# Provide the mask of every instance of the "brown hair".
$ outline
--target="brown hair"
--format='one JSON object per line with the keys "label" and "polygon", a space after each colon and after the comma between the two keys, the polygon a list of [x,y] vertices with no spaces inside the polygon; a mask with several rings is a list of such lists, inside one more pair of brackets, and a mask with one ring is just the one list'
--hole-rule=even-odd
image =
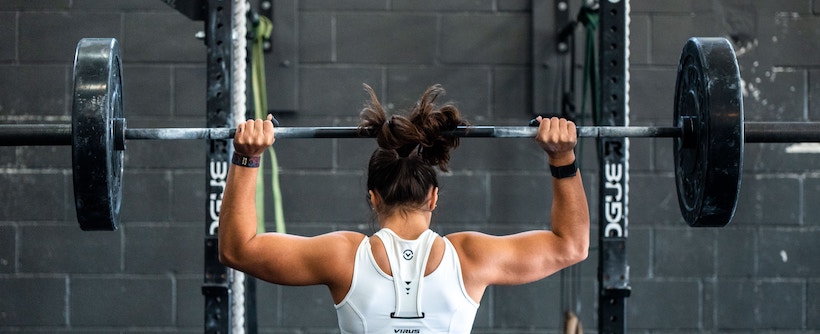
{"label": "brown hair", "polygon": [[393,115],[388,117],[371,87],[365,84],[364,88],[370,94],[370,101],[361,112],[360,133],[374,133],[379,147],[373,152],[368,165],[367,188],[379,194],[388,211],[395,206],[410,208],[416,207],[426,202],[428,192],[434,187],[438,187],[436,172],[434,166],[446,172],[450,157],[450,150],[458,146],[459,138],[442,133],[470,123],[460,118],[458,109],[454,105],[449,103],[439,106],[435,102],[436,98],[445,92],[439,84],[429,87],[407,115]]}

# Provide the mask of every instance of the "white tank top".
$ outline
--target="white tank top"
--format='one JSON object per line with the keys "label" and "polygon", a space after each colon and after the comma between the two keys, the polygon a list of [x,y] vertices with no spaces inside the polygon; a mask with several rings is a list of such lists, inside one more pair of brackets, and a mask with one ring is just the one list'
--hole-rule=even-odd
{"label": "white tank top", "polygon": [[336,307],[339,325],[342,334],[363,333],[415,333],[419,334],[440,333],[470,333],[479,304],[470,299],[464,287],[459,260],[453,245],[444,237],[445,248],[442,260],[438,267],[427,276],[423,276],[432,245],[438,234],[430,230],[425,231],[417,240],[404,240],[388,229],[383,229],[376,233],[385,245],[393,277],[387,274],[379,268],[372,254],[369,238],[365,237],[356,253],[352,284],[346,296]]}

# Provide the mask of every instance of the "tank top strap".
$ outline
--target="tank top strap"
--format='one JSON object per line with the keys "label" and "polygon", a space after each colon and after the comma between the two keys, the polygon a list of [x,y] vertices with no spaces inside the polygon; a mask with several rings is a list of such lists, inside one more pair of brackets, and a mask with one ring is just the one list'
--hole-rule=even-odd
{"label": "tank top strap", "polygon": [[401,238],[388,228],[384,228],[374,234],[382,240],[385,247],[392,273],[396,299],[395,311],[390,314],[391,318],[416,319],[425,317],[422,307],[421,292],[423,288],[423,279],[432,246],[438,234],[429,229],[422,233],[417,240],[406,240]]}

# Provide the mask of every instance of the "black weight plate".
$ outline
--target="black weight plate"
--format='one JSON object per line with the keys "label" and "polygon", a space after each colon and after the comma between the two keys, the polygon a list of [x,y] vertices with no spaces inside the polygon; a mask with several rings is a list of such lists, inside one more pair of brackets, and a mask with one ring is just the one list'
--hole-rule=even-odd
{"label": "black weight plate", "polygon": [[122,86],[120,49],[116,39],[82,39],[78,44],[75,55],[73,78],[74,82],[72,110],[73,184],[76,209],[78,221],[82,230],[116,230],[119,225],[119,213],[121,205],[121,189],[123,166],[123,151],[115,149],[114,119],[123,118],[122,103]]}
{"label": "black weight plate", "polygon": [[692,227],[723,227],[731,221],[738,201],[743,160],[744,136],[741,81],[735,53],[730,42],[721,38],[690,38],[684,46],[679,63],[676,85],[674,112],[674,126],[685,128],[684,138],[674,138],[674,153],[677,193],[682,214],[686,222]]}

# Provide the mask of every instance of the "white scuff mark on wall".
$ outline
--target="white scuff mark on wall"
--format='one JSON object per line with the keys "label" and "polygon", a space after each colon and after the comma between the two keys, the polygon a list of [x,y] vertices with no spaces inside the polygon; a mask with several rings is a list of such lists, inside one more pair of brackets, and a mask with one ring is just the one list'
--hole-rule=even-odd
{"label": "white scuff mark on wall", "polygon": [[799,19],[801,15],[797,12],[777,12],[774,16],[775,20],[775,24],[781,26],[788,27],[791,22]]}
{"label": "white scuff mark on wall", "polygon": [[787,146],[785,150],[786,153],[803,154],[815,154],[820,153],[820,143],[798,143]]}
{"label": "white scuff mark on wall", "polygon": [[785,263],[788,262],[788,255],[786,251],[785,250],[781,250],[780,253],[781,260]]}
{"label": "white scuff mark on wall", "polygon": [[[750,74],[748,79],[743,79],[743,75],[741,78],[742,92],[744,99],[749,99],[764,106],[769,106],[769,101],[760,87],[766,82],[774,84],[777,79],[777,75],[780,73],[794,73],[799,71],[793,67],[773,66],[767,70],[760,72],[760,64],[758,61],[754,61],[751,68],[743,72]],[[796,92],[798,88],[792,85],[788,87],[790,92]],[[785,111],[783,107],[779,107],[779,112]]]}
{"label": "white scuff mark on wall", "polygon": [[774,82],[778,73],[795,73],[799,71],[797,69],[792,67],[774,66],[771,70],[766,72],[766,76],[769,76],[771,82]]}
{"label": "white scuff mark on wall", "polygon": [[738,46],[735,50],[736,56],[740,57],[741,56],[749,52],[750,52],[757,47],[759,43],[758,39],[748,40],[745,44]]}
{"label": "white scuff mark on wall", "polygon": [[[761,89],[761,83],[768,78],[768,82],[774,83],[777,78],[777,73],[790,72],[796,72],[794,68],[774,66],[769,70],[763,71],[761,77],[759,61],[754,61],[751,67],[742,71],[747,78],[742,80],[742,93],[744,98],[748,98],[764,106],[768,106],[769,102],[765,97]],[[802,16],[797,12],[776,12],[774,18],[775,26],[780,27],[779,31],[770,37],[773,44],[779,44],[779,36],[788,34],[792,30],[793,22],[799,20]],[[735,55],[740,56],[749,52],[758,46],[758,38],[738,47]],[[790,87],[790,91],[794,92],[798,88]]]}
{"label": "white scuff mark on wall", "polygon": [[[741,70],[741,73],[747,73],[751,75],[747,76],[741,75],[741,80],[742,94],[744,99],[751,98],[755,101],[760,101],[761,97],[761,92],[758,87],[755,83],[759,82],[759,77],[754,76],[757,72],[760,65],[758,61],[754,61],[750,69]],[[751,80],[747,80],[746,77],[752,78]]]}

